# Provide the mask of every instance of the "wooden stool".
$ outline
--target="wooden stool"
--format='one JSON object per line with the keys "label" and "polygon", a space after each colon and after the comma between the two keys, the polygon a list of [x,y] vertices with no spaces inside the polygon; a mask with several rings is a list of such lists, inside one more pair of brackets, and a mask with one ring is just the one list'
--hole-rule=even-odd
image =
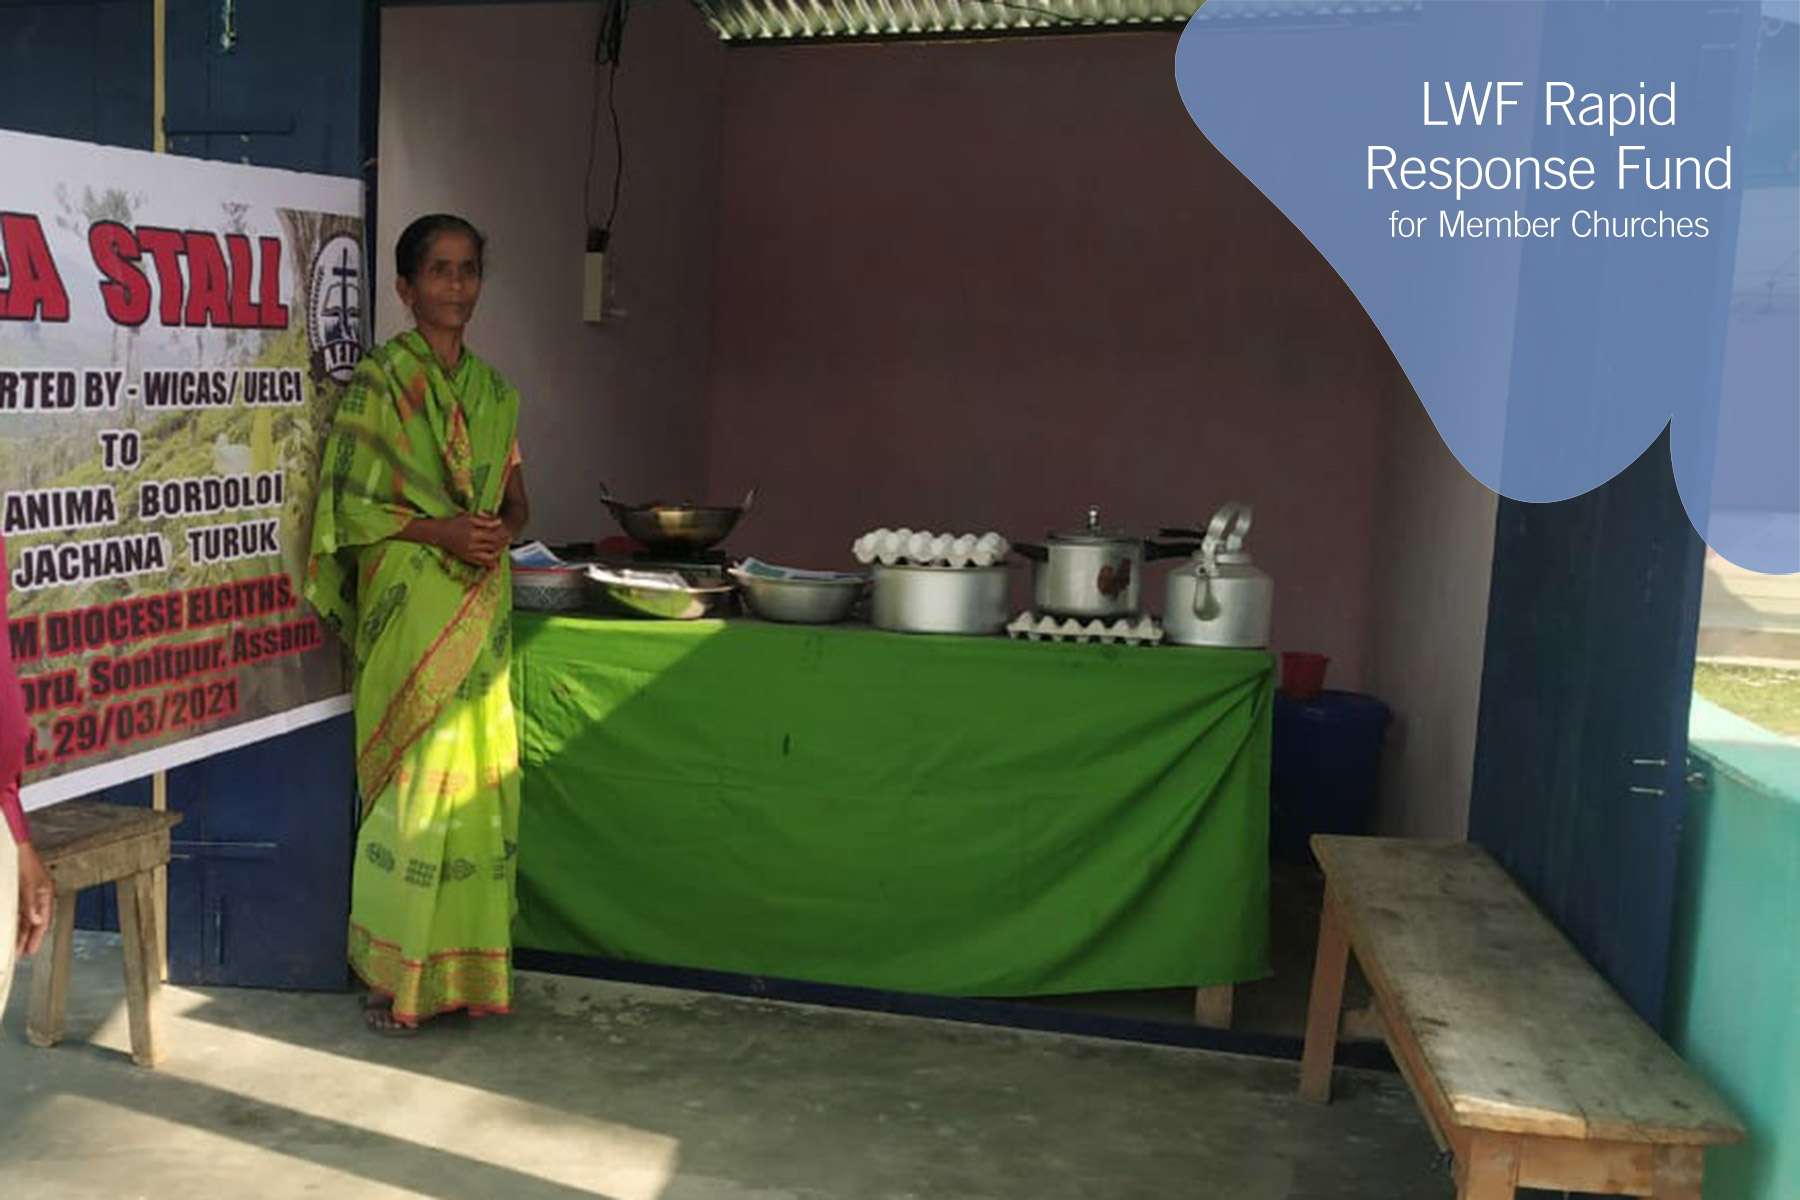
{"label": "wooden stool", "polygon": [[41,953],[33,970],[27,1034],[30,1043],[46,1048],[63,1038],[77,895],[81,889],[109,882],[116,883],[133,1062],[151,1068],[165,1057],[156,1003],[162,974],[155,872],[170,861],[170,829],[181,821],[181,814],[76,799],[30,813],[33,846],[56,882],[57,903],[48,935],[50,962]]}

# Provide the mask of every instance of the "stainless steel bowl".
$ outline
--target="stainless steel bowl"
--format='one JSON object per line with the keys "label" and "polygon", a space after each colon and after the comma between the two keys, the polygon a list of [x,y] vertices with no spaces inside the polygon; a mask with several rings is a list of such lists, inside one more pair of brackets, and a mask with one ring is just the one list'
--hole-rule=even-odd
{"label": "stainless steel bowl", "polygon": [[674,587],[632,583],[598,578],[590,574],[586,578],[590,593],[600,608],[625,616],[677,620],[689,620],[726,615],[735,588],[731,585],[693,585]]}
{"label": "stainless steel bowl", "polygon": [[769,621],[808,624],[826,624],[839,622],[847,618],[867,584],[861,580],[820,580],[768,578],[734,570],[733,576],[741,584],[754,615]]}

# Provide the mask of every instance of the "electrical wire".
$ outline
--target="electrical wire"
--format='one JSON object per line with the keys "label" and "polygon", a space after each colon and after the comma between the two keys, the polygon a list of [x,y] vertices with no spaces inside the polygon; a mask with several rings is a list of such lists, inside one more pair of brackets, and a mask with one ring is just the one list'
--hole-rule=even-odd
{"label": "electrical wire", "polygon": [[[621,125],[616,104],[616,75],[621,57],[623,36],[632,0],[608,0],[602,14],[594,50],[595,73],[593,98],[590,108],[587,167],[584,178],[583,217],[587,224],[588,250],[604,250],[610,239],[612,227],[619,207],[624,169],[624,151]],[[593,173],[597,139],[601,88],[603,79],[615,146],[615,161],[609,208],[603,220],[596,220],[593,208]],[[606,66],[604,73],[597,69]]]}

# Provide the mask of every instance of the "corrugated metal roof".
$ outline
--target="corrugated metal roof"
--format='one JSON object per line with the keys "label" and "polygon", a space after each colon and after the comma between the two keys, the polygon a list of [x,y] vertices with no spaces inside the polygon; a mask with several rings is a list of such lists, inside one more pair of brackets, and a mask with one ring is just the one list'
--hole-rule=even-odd
{"label": "corrugated metal roof", "polygon": [[1199,11],[1201,19],[1314,22],[1325,20],[1416,15],[1423,0],[1260,0],[1256,3],[1202,6],[1199,0],[692,0],[714,30],[727,42],[753,42],[872,38],[924,39],[1164,28],[1181,28]]}
{"label": "corrugated metal roof", "polygon": [[715,30],[727,41],[774,39],[989,36],[1002,33],[1067,31],[1125,27],[1183,26],[1199,7],[1197,0],[853,0],[693,0]]}

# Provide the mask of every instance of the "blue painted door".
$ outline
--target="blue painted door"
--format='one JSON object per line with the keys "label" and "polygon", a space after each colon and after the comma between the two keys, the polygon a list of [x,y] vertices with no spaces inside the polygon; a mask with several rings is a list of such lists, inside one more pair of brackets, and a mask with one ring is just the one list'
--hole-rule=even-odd
{"label": "blue painted door", "polygon": [[[139,149],[153,147],[152,0],[109,0],[85,3],[0,0],[0,128]],[[111,886],[87,890],[78,901],[78,926],[91,929],[117,929],[116,901]],[[93,798],[107,802],[146,807],[151,803],[151,784],[146,780],[107,789]]]}
{"label": "blue painted door", "polygon": [[151,0],[104,0],[93,2],[0,0],[0,128],[143,149],[152,149],[153,7]]}
{"label": "blue painted door", "polygon": [[355,178],[363,176],[365,127],[363,101],[370,68],[363,51],[376,11],[362,0],[308,0],[304,3],[268,3],[261,0],[169,0],[167,22],[167,131],[171,153]]}
{"label": "blue painted door", "polygon": [[[184,814],[170,868],[169,957],[172,982],[338,990],[348,986],[345,946],[355,805],[351,721],[341,718],[169,772],[169,805]],[[168,148],[180,154],[355,177],[360,169],[364,129],[373,126],[364,108],[365,26],[373,17],[360,0],[311,0],[304,4],[168,0]],[[0,127],[147,150],[153,146],[153,17],[151,0],[0,0]],[[83,895],[78,920],[84,927],[117,928],[110,887]],[[108,790],[98,799],[148,806],[151,785],[141,781]]]}
{"label": "blue painted door", "polygon": [[[1536,505],[1502,500],[1498,515],[1470,829],[1472,839],[1490,849],[1647,1022],[1662,1026],[1677,852],[1683,811],[1684,763],[1704,548],[1679,499],[1666,431],[1637,462],[1603,487],[1563,503]],[[1756,5],[1684,6],[1684,21],[1646,50],[1673,54],[1679,64],[1683,128],[1700,144],[1726,144],[1742,134],[1755,41]],[[1723,274],[1713,295],[1671,292],[1656,317],[1670,337],[1706,339],[1713,348],[1711,363],[1676,387],[1717,389],[1730,280]],[[1546,26],[1580,27],[1581,40],[1644,38],[1641,6],[1546,5]],[[1566,308],[1534,293],[1543,256],[1578,251],[1560,238],[1525,250],[1522,260],[1518,326],[1540,338],[1560,332],[1531,324]],[[1600,313],[1622,309],[1618,298],[1658,287],[1653,255],[1645,254],[1596,281],[1583,301]],[[1577,337],[1565,336],[1559,370],[1580,373],[1601,393],[1623,375]],[[1735,239],[1735,196],[1687,194],[1681,211],[1711,213],[1716,237]],[[1533,153],[1568,153],[1564,131],[1540,131]],[[1544,78],[1576,78],[1547,51]],[[1515,372],[1514,395],[1534,384]],[[1573,39],[1546,36],[1545,46],[1566,45]]]}
{"label": "blue painted door", "polygon": [[338,719],[206,759],[170,776],[170,804],[187,815],[177,828],[171,870],[171,928],[180,927],[185,936],[170,939],[170,978],[184,982],[313,990],[341,990],[349,983],[345,955],[355,805],[350,721]]}
{"label": "blue painted door", "polygon": [[1703,548],[1677,497],[1665,434],[1637,463],[1597,491],[1556,505],[1501,502],[1498,519],[1469,836],[1495,855],[1639,1013],[1660,1025],[1683,794],[1683,769]]}
{"label": "blue painted door", "polygon": [[[179,945],[171,932],[170,978],[182,982],[322,990],[343,989],[350,982],[345,956],[355,809],[351,720],[346,717],[196,763],[181,795],[171,779],[170,804],[187,812],[171,874],[171,928],[179,914],[184,935]],[[170,153],[355,178],[361,170],[364,116],[365,27],[372,18],[363,0],[311,0],[304,4],[169,0],[167,11],[167,134]]]}

